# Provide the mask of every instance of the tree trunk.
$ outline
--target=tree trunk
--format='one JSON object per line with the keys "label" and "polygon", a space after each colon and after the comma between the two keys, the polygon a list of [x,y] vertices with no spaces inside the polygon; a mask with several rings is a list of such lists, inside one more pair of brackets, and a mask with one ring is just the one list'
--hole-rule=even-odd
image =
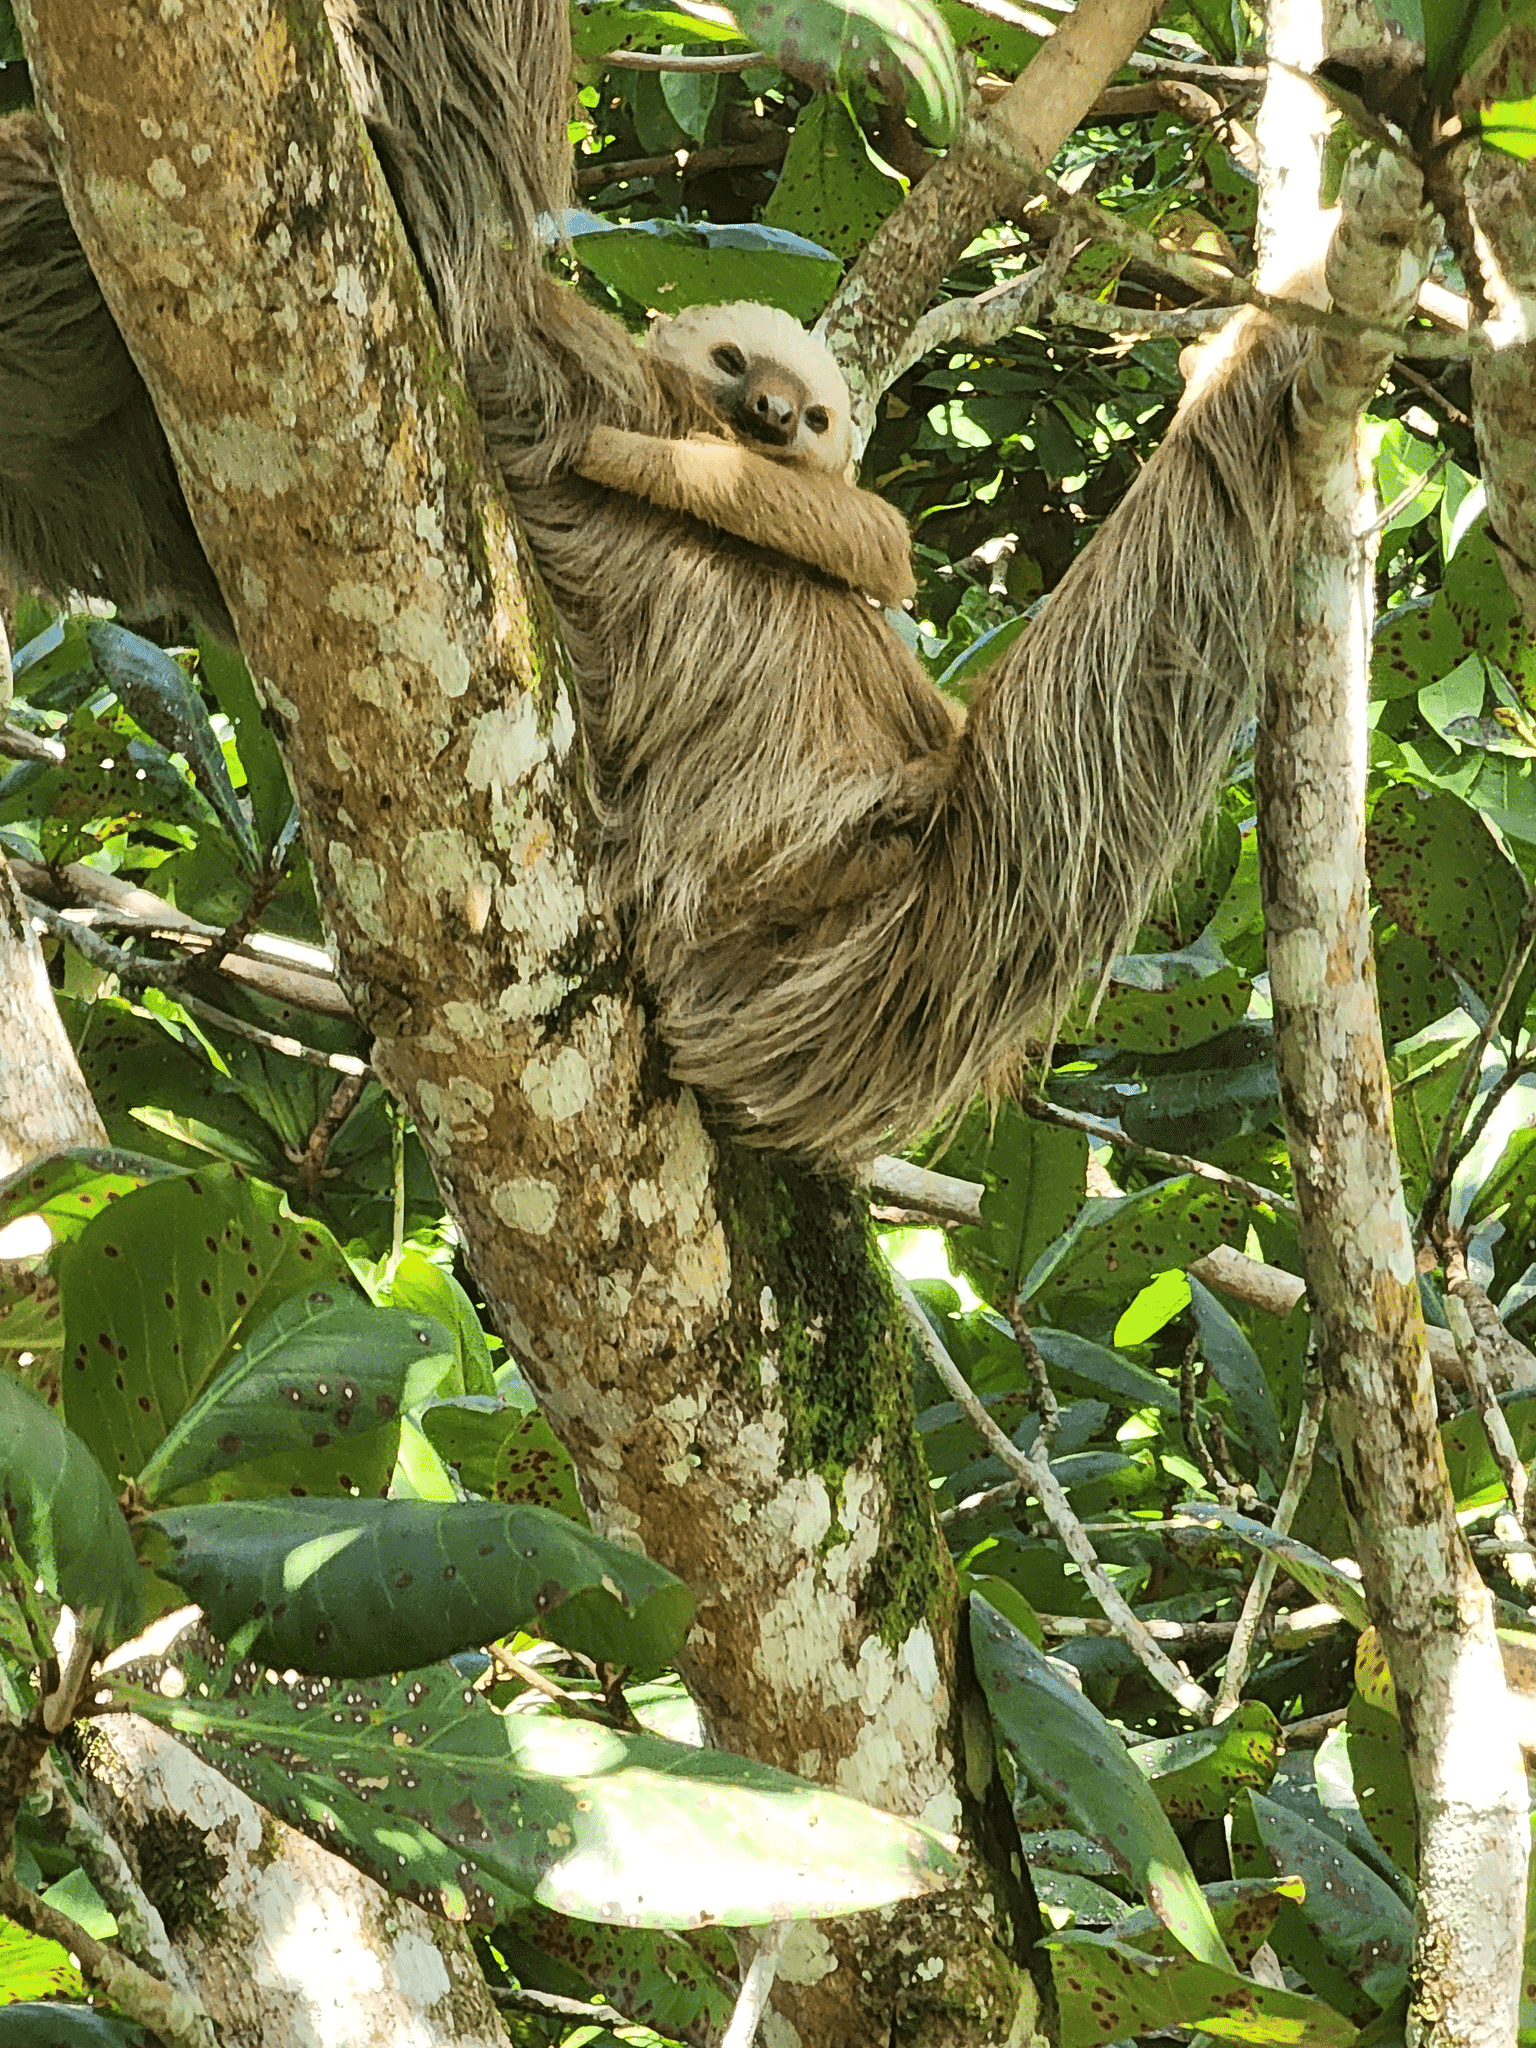
{"label": "tree trunk", "polygon": [[788,2041],[954,2043],[1033,2040],[1042,1998],[1025,1965],[1037,1924],[989,1745],[963,1774],[953,1578],[933,1523],[910,1411],[907,1343],[852,1191],[767,1156],[717,1149],[690,1094],[669,1087],[585,883],[589,830],[575,794],[574,716],[471,412],[452,390],[422,290],[314,9],[232,0],[166,21],[132,7],[37,0],[22,11],[39,92],[56,124],[64,189],[84,245],[166,423],[193,515],[280,733],[345,983],[375,1039],[374,1064],[414,1117],[493,1314],[575,1458],[596,1526],[651,1553],[691,1583],[701,1600],[686,1671],[719,1740],[960,1833],[974,1854],[969,1881],[934,1902],[801,1932],[787,1950],[774,2000]]}
{"label": "tree trunk", "polygon": [[[1364,775],[1372,602],[1372,496],[1354,423],[1387,364],[1379,352],[1329,341],[1299,395],[1297,584],[1294,625],[1276,647],[1257,755],[1263,890],[1280,1085],[1295,1180],[1307,1290],[1367,1601],[1391,1663],[1420,1822],[1412,2042],[1497,2048],[1516,2039],[1529,1837],[1524,1777],[1490,1605],[1456,1519],[1439,1432],[1412,1242],[1394,1147],[1391,1095],[1377,1012],[1364,853]],[[1408,312],[1427,251],[1416,172],[1399,160],[1380,158],[1369,181],[1346,178],[1345,224],[1330,256],[1328,285],[1347,311],[1395,323]],[[1322,10],[1315,0],[1289,0],[1272,13],[1270,52],[1295,70],[1272,73],[1260,135],[1277,201],[1269,263],[1286,264],[1288,231],[1316,211],[1324,111],[1297,75],[1322,58]]]}

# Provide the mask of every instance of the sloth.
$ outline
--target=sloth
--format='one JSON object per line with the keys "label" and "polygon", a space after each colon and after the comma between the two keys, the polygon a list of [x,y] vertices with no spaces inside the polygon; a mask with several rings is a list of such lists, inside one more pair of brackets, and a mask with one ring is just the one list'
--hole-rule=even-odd
{"label": "sloth", "polygon": [[[1246,310],[1205,350],[1165,440],[1027,631],[983,680],[962,723],[882,611],[911,588],[900,516],[852,483],[848,393],[828,351],[779,313],[741,305],[685,312],[638,348],[622,326],[547,271],[538,229],[570,203],[566,114],[571,60],[566,0],[329,0],[342,62],[556,610],[571,657],[600,842],[599,883],[652,993],[672,1072],[745,1139],[830,1165],[855,1164],[952,1116],[979,1092],[998,1092],[1030,1047],[1048,1043],[1084,980],[1104,975],[1179,862],[1211,803],[1282,610],[1292,549],[1291,396],[1307,342],[1287,324]],[[0,558],[25,580],[140,602],[155,590],[228,632],[228,615],[194,537],[153,412],[68,228],[34,117],[0,122]]]}

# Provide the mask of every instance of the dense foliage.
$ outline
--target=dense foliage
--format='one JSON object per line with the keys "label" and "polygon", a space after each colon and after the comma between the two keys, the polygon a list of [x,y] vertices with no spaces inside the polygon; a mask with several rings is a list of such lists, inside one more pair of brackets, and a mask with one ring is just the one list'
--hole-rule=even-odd
{"label": "dense foliage", "polygon": [[[11,1530],[0,1560],[0,1715],[17,1722],[41,1695],[60,1602],[107,1644],[193,1599],[209,1632],[114,1681],[115,1697],[174,1731],[272,1809],[412,1897],[473,1922],[490,1981],[610,2004],[631,2022],[510,2014],[519,2040],[704,2042],[730,2009],[735,1965],[722,1925],[851,1911],[942,1883],[950,1858],[931,1835],[696,1743],[691,1706],[670,1669],[693,1610],[685,1586],[587,1529],[569,1462],[478,1304],[417,1143],[366,1071],[367,1045],[334,987],[281,763],[240,662],[167,621],[124,623],[18,602],[11,728],[53,744],[0,774],[0,843],[46,924],[57,995],[112,1148],[38,1161],[0,1191],[0,1471]],[[1265,983],[1250,763],[1239,756],[1207,838],[1133,953],[1070,1023],[1031,1099],[971,1115],[918,1155],[986,1187],[982,1222],[945,1231],[876,1210],[883,1251],[913,1282],[932,1331],[1018,1448],[1039,1447],[1116,1588],[1192,1677],[1214,1691],[1257,1560],[1280,1565],[1236,1712],[1196,1728],[1109,1627],[1054,1523],[982,1440],[914,1343],[914,1403],[1030,1865],[1048,1917],[1068,2048],[1179,2026],[1220,2040],[1346,2042],[1401,2006],[1412,1939],[1414,1828],[1391,1687],[1365,1622],[1334,1465],[1320,1452],[1287,1537],[1269,1528],[1309,1400],[1307,1323],[1224,1298],[1188,1270],[1219,1244],[1297,1272]],[[1514,1333],[1536,1325],[1536,967],[1525,965],[1536,862],[1536,657],[1488,535],[1459,366],[1407,360],[1368,423],[1383,502],[1370,785],[1378,970],[1407,1194],[1431,1246],[1455,1242]],[[606,1],[581,10],[576,275],[638,325],[646,308],[751,294],[811,316],[954,120],[952,69],[925,10],[907,10],[909,41],[875,77],[838,68],[835,37],[739,71],[630,70],[627,50],[741,51],[729,23]],[[1147,317],[1151,335],[1118,341],[1074,320],[928,356],[887,397],[865,472],[913,521],[923,579],[908,631],[939,682],[961,693],[1093,532],[1167,422],[1179,388],[1173,316],[1192,296],[1143,259],[1089,246],[1064,289]],[[1091,117],[1057,169],[1168,247],[1248,264],[1255,215],[1244,86],[1220,83],[1207,120],[1175,107]],[[16,1874],[98,1935],[113,1916],[44,1813],[22,1807]],[[1443,1437],[1459,1510],[1483,1537],[1507,1503],[1481,1423],[1448,1390]],[[82,1980],[62,1948],[0,1920],[0,2001],[81,2000]],[[1024,215],[966,251],[949,289],[971,296],[1037,263],[1052,228]],[[1200,8],[1147,41],[1146,61],[1246,63],[1224,9]],[[1017,71],[1032,37],[942,0],[955,42],[986,70]],[[302,1769],[276,1766],[296,1718],[328,1698],[349,1707],[346,1753],[311,1739]],[[412,1750],[412,1793],[366,1802],[348,1787],[369,1747]],[[1489,1546],[1485,1566],[1512,1628],[1532,1615],[1523,1560]],[[455,1825],[467,1769],[478,1807],[522,1814],[466,1852]],[[50,2008],[48,2039],[101,2040],[104,2020]],[[1521,1458],[1536,1455],[1536,1395],[1504,1406]],[[1267,1942],[1285,1987],[1238,1974]],[[890,87],[900,65],[914,82],[905,119]]]}

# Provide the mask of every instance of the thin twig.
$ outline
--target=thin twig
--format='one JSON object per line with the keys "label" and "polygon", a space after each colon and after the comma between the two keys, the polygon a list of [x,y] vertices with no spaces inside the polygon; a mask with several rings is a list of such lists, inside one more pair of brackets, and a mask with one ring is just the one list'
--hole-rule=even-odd
{"label": "thin twig", "polygon": [[1296,1207],[1291,1200],[1267,1188],[1197,1158],[1153,1148],[1129,1137],[1119,1126],[1093,1115],[1067,1109],[1025,1090],[1016,1095],[1019,1106],[1031,1117],[1081,1132],[1142,1159],[1180,1173],[1193,1174],[1229,1189],[1252,1204],[1274,1208],[1277,1212],[1294,1215]]}
{"label": "thin twig", "polygon": [[912,1328],[923,1344],[933,1368],[985,1442],[1004,1465],[1038,1501],[1100,1607],[1155,1682],[1189,1712],[1208,1719],[1212,1702],[1204,1688],[1177,1668],[1156,1643],[1105,1572],[1087,1534],[1045,1460],[1020,1451],[992,1417],[954,1363],[924,1315],[907,1281],[897,1272],[891,1276]]}
{"label": "thin twig", "polygon": [[100,1942],[66,1914],[44,1901],[12,1876],[0,1870],[0,1911],[37,1934],[57,1943],[77,1959],[82,1974],[134,2022],[158,2036],[170,2048],[218,2048],[210,2017],[192,1997],[141,1967],[116,1948]]}
{"label": "thin twig", "polygon": [[578,2020],[605,2027],[634,2026],[634,2022],[611,2005],[583,2001],[523,1986],[492,1986],[487,1987],[494,2002],[513,2009]]}
{"label": "thin twig", "polygon": [[1452,422],[1470,429],[1472,425],[1471,417],[1442,394],[1432,381],[1403,362],[1399,361],[1393,365],[1391,374],[1394,380],[1400,379],[1420,390],[1437,405]]}
{"label": "thin twig", "polygon": [[613,49],[590,61],[610,68],[640,71],[709,74],[729,74],[763,66],[778,70],[774,57],[761,49],[737,53],[686,53],[678,51],[656,53],[634,50]]}
{"label": "thin twig", "polygon": [[[1232,1712],[1240,1701],[1279,1563],[1272,1553],[1261,1552],[1241,1609],[1218,1691],[1214,1718],[1219,1722]],[[1321,1371],[1314,1356],[1309,1356],[1303,1383],[1303,1400],[1293,1450],[1272,1523],[1275,1534],[1288,1535],[1309,1482],[1325,1401],[1325,1391]]]}
{"label": "thin twig", "polygon": [[1049,1379],[1048,1370],[1024,1315],[1019,1294],[1016,1290],[1009,1298],[1006,1312],[1008,1321],[1026,1365],[1039,1416],[1036,1446],[1040,1457],[1047,1458],[1060,1430],[1060,1408]]}
{"label": "thin twig", "polygon": [[775,129],[772,135],[761,140],[704,149],[681,148],[665,155],[609,162],[598,159],[576,174],[577,192],[593,192],[613,183],[660,176],[691,176],[715,170],[773,165],[783,159],[789,146],[789,131]]}
{"label": "thin twig", "polygon": [[899,1158],[883,1155],[875,1158],[868,1171],[866,1184],[874,1195],[898,1207],[920,1212],[939,1221],[972,1226],[983,1223],[981,1203],[986,1191],[984,1185],[915,1165]]}
{"label": "thin twig", "polygon": [[126,986],[135,988],[160,987],[177,1003],[202,1022],[287,1057],[344,1074],[366,1076],[371,1070],[366,1062],[351,1054],[321,1052],[285,1034],[273,1033],[224,1012],[179,988],[160,962],[148,962],[104,940],[78,922],[30,898],[23,898],[25,910],[57,937],[74,946],[91,964],[116,976]]}
{"label": "thin twig", "polygon": [[1239,1490],[1237,1483],[1219,1467],[1209,1448],[1198,1415],[1199,1376],[1195,1368],[1200,1349],[1200,1341],[1197,1333],[1188,1341],[1180,1361],[1180,1413],[1181,1431],[1187,1448],[1219,1502],[1225,1507],[1234,1508],[1238,1504]]}
{"label": "thin twig", "polygon": [[1496,1397],[1466,1296],[1472,1283],[1461,1243],[1455,1239],[1442,1246],[1442,1262],[1446,1281],[1445,1312],[1490,1449],[1501,1474],[1514,1515],[1527,1537],[1536,1537],[1531,1518],[1527,1474],[1506,1419]]}
{"label": "thin twig", "polygon": [[63,744],[53,737],[35,734],[15,722],[7,721],[0,728],[0,756],[48,765],[59,765],[67,759],[67,751]]}
{"label": "thin twig", "polygon": [[1028,160],[984,120],[968,123],[966,141],[1034,196],[1045,199],[1052,210],[1077,223],[1092,239],[1118,248],[1156,272],[1175,280],[1210,302],[1254,306],[1282,320],[1351,342],[1425,358],[1465,358],[1478,350],[1472,337],[1399,330],[1340,310],[1272,296],[1215,259],[1199,257],[1166,248],[1153,233],[1075,193],[1069,192]]}
{"label": "thin twig", "polygon": [[1063,291],[1057,294],[1053,308],[1059,321],[1110,336],[1130,339],[1158,337],[1194,340],[1225,325],[1233,316],[1233,309],[1227,306],[1180,308],[1168,311],[1123,307],[1094,299],[1083,294]]}
{"label": "thin twig", "polygon": [[296,1168],[302,1185],[311,1199],[318,1195],[325,1172],[330,1146],[360,1099],[369,1078],[366,1073],[340,1077],[325,1108],[311,1130],[303,1150],[288,1154]]}
{"label": "thin twig", "polygon": [[730,2021],[721,2039],[720,2048],[752,2048],[776,1977],[779,1958],[789,1930],[789,1922],[780,1922],[764,1928],[758,1938],[757,1947],[742,1983]]}

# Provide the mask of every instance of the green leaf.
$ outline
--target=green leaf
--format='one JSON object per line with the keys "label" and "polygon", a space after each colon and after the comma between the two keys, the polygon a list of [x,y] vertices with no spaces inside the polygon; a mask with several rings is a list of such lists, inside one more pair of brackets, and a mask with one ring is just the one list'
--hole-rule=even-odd
{"label": "green leaf", "polygon": [[138,725],[169,751],[181,755],[187,762],[197,786],[221,822],[247,872],[254,871],[259,861],[251,824],[234,791],[221,748],[200,695],[183,669],[157,645],[111,621],[95,620],[87,628],[87,638],[98,670]]}
{"label": "green leaf", "polygon": [[44,2002],[0,2006],[0,2036],[5,2048],[154,2048],[150,2037],[141,2027],[90,2007]]}
{"label": "green leaf", "polygon": [[814,319],[828,301],[842,273],[839,260],[810,242],[784,231],[747,225],[714,226],[654,220],[629,226],[580,233],[575,242],[577,261],[640,307],[674,313],[688,306],[750,298],[778,306],[802,322]]}
{"label": "green leaf", "polygon": [[1242,1514],[1210,1502],[1189,1503],[1185,1511],[1200,1520],[1221,1525],[1249,1545],[1277,1558],[1281,1568],[1320,1600],[1336,1606],[1351,1627],[1363,1630],[1369,1620],[1359,1581],[1295,1537],[1280,1534]]}
{"label": "green leaf", "polygon": [[993,1118],[984,1103],[973,1104],[948,1140],[923,1151],[924,1161],[946,1172],[983,1183],[982,1226],[960,1228],[951,1234],[951,1260],[984,1299],[1004,1307],[1048,1245],[1056,1241],[1084,1205],[1088,1139],[1082,1134],[1029,1117],[1011,1101],[1003,1101]]}
{"label": "green leaf", "polygon": [[1241,1704],[1218,1726],[1197,1729],[1138,1745],[1131,1757],[1153,1784],[1160,1804],[1171,1820],[1219,1819],[1229,1811],[1236,1793],[1246,1787],[1267,1788],[1273,1777],[1282,1747],[1281,1730],[1271,1710],[1261,1702],[1251,1701]]}
{"label": "green leaf", "polygon": [[64,1403],[66,1416],[112,1475],[139,1472],[169,1430],[225,1367],[237,1346],[284,1298],[348,1280],[341,1250],[322,1225],[292,1217],[281,1194],[229,1166],[161,1180],[122,1197],[58,1255],[65,1317]]}
{"label": "green leaf", "polygon": [[0,2042],[9,2043],[8,2022],[19,2001],[84,1997],[84,1984],[77,1966],[63,1947],[0,1916]]}
{"label": "green leaf", "polygon": [[496,1390],[495,1372],[478,1313],[465,1290],[448,1270],[409,1247],[394,1264],[382,1294],[390,1306],[433,1317],[452,1332],[456,1349],[458,1390],[471,1395],[493,1395]]}
{"label": "green leaf", "polygon": [[617,48],[650,50],[693,43],[715,45],[743,42],[739,30],[732,24],[654,8],[631,7],[626,0],[586,0],[572,11],[572,34],[575,53],[579,63],[596,59]]}
{"label": "green leaf", "polygon": [[214,1634],[228,1642],[254,1617],[262,1622],[249,1647],[268,1664],[331,1676],[363,1676],[414,1668],[527,1628],[601,1662],[651,1675],[674,1660],[691,1622],[694,1602],[686,1587],[663,1568],[544,1509],[486,1503],[342,1499],[232,1502],[167,1509],[148,1519],[169,1540],[170,1556],[153,1558],[157,1569],[204,1609]]}
{"label": "green leaf", "polygon": [[98,1214],[119,1197],[132,1192],[147,1179],[160,1178],[173,1170],[162,1161],[108,1147],[76,1148],[36,1159],[0,1184],[0,1228],[22,1216],[36,1214],[46,1219],[55,1241],[75,1236]]}
{"label": "green leaf", "polygon": [[1306,2048],[1346,2048],[1358,2038],[1355,2026],[1315,1998],[1258,1985],[1233,1971],[1187,1957],[1155,1958],[1113,1936],[1077,1931],[1047,1940],[1061,2012],[1061,2048],[1090,2048],[1168,2029],[1191,2027],[1213,2040],[1253,2044],[1306,2044]]}
{"label": "green leaf", "polygon": [[1070,1332],[1039,1326],[1031,1329],[1036,1345],[1045,1361],[1071,1381],[1093,1390],[1116,1405],[1136,1409],[1151,1407],[1171,1416],[1179,1411],[1178,1390],[1121,1353]]}
{"label": "green leaf", "polygon": [[1225,1307],[1195,1276],[1189,1275],[1188,1283],[1205,1359],[1219,1385],[1229,1397],[1240,1429],[1272,1476],[1278,1480],[1283,1477],[1287,1462],[1278,1411],[1258,1358],[1249,1339]]}
{"label": "green leaf", "polygon": [[141,1579],[125,1521],[98,1462],[80,1439],[11,1373],[0,1371],[0,1586],[23,1613],[37,1618],[33,1582],[41,1580],[46,1593],[85,1617],[95,1642],[115,1643],[133,1634],[143,1608]]}
{"label": "green leaf", "polygon": [[139,1472],[138,1484],[150,1501],[163,1500],[198,1480],[271,1456],[352,1443],[374,1430],[396,1428],[403,1413],[436,1393],[453,1371],[454,1351],[448,1332],[436,1320],[370,1304],[347,1292],[314,1288],[279,1305],[253,1333],[223,1373],[189,1406]]}
{"label": "green leaf", "polygon": [[1019,1769],[1065,1813],[1071,1823],[1109,1852],[1118,1871],[1136,1884],[1146,1902],[1190,1954],[1220,1969],[1231,1968],[1225,1948],[1180,1844],[1147,1779],[1127,1754],[1123,1742],[1091,1703],[1053,1669],[1049,1661],[994,1608],[974,1595],[970,1604],[972,1642],[978,1675],[990,1706],[997,1735]]}
{"label": "green leaf", "polygon": [[1413,1949],[1413,1913],[1398,1894],[1362,1860],[1289,1809],[1252,1790],[1248,1795],[1257,1828],[1278,1874],[1299,1874],[1307,1890],[1297,1909],[1335,1966],[1377,2004],[1384,2007],[1392,2002],[1406,1980]]}
{"label": "green leaf", "polygon": [[1376,948],[1375,960],[1378,998],[1384,1037],[1389,1049],[1409,1039],[1460,1006],[1460,995],[1453,978],[1424,941],[1399,930]]}
{"label": "green leaf", "polygon": [[1118,964],[1091,1024],[1085,1020],[1080,1032],[1064,1026],[1064,1037],[1090,1037],[1094,1042],[1127,1052],[1170,1054],[1193,1049],[1225,1034],[1245,1018],[1252,988],[1247,977],[1229,965],[1191,975],[1187,963],[1167,969],[1168,979],[1160,985],[1128,986],[1122,971],[1145,964],[1149,979],[1157,979],[1160,963],[1151,955]]}
{"label": "green leaf", "polygon": [[938,10],[957,48],[973,55],[978,67],[1012,79],[1030,63],[1045,39],[1040,33],[1024,27],[1021,22],[1006,22],[965,4],[965,0],[938,0]]}
{"label": "green leaf", "polygon": [[940,12],[926,0],[745,0],[733,9],[742,34],[793,73],[835,90],[866,80],[903,107],[929,141],[946,145],[958,132],[966,92],[956,55]]}
{"label": "green leaf", "polygon": [[751,1925],[864,1910],[938,1890],[959,1874],[955,1860],[934,1833],[743,1757],[538,1714],[498,1715],[447,1666],[416,1672],[394,1683],[268,1680],[257,1665],[175,1656],[183,1688],[170,1699],[165,1678],[115,1687],[124,1704],[173,1732],[265,1806],[387,1886],[448,1917],[494,1924],[529,1900],[586,1920],[668,1928]]}
{"label": "green leaf", "polygon": [[1020,1290],[1026,1300],[1049,1293],[1055,1302],[1111,1287],[1118,1299],[1128,1300],[1159,1273],[1175,1267],[1185,1268],[1220,1243],[1237,1239],[1246,1219],[1236,1204],[1197,1176],[1182,1176],[1127,1196],[1090,1199],[1068,1230],[1035,1261]]}
{"label": "green leaf", "polygon": [[[1434,956],[1470,984],[1485,1004],[1492,1000],[1509,960],[1528,891],[1520,872],[1501,850],[1476,811],[1444,789],[1426,794],[1402,783],[1386,791],[1375,805],[1368,834],[1367,852],[1372,884],[1383,905],[1399,926],[1425,942]],[[1524,972],[1506,1013],[1506,1028],[1512,1028],[1523,1016],[1536,980],[1536,962]]]}
{"label": "green leaf", "polygon": [[544,1507],[584,1524],[586,1519],[570,1458],[539,1411],[498,1397],[470,1396],[430,1404],[419,1417],[421,1430],[441,1459],[457,1470],[461,1484],[469,1491],[496,1502]]}
{"label": "green leaf", "polygon": [[239,761],[246,778],[245,794],[260,847],[270,849],[282,834],[292,812],[293,802],[281,756],[244,661],[238,652],[200,630],[197,637],[199,668],[219,706],[234,727]]}
{"label": "green leaf", "polygon": [[772,195],[761,217],[770,225],[803,236],[849,261],[859,254],[882,221],[902,202],[902,185],[875,164],[860,129],[842,100],[834,94],[821,94],[800,113]]}
{"label": "green leaf", "polygon": [[530,1906],[496,1928],[492,1944],[520,1984],[572,1996],[620,2001],[627,2018],[675,2040],[716,2040],[723,2034],[734,2005],[735,1955],[723,1930],[716,1937],[722,1947],[716,1966],[689,1941],[662,1930],[629,1929],[564,1918]]}
{"label": "green leaf", "polygon": [[1400,1872],[1411,1878],[1416,1871],[1418,1837],[1416,1800],[1397,1715],[1367,1700],[1357,1688],[1350,1696],[1345,1727],[1331,1730],[1316,1755],[1317,1791],[1331,1813],[1347,1812],[1346,1796],[1353,1797],[1355,1814],[1378,1848]]}
{"label": "green leaf", "polygon": [[1416,602],[1387,615],[1377,628],[1373,644],[1370,694],[1373,700],[1386,701],[1416,694],[1454,669],[1472,650],[1442,594],[1429,603]]}
{"label": "green leaf", "polygon": [[1485,144],[1509,156],[1526,161],[1536,159],[1536,96],[1517,99],[1490,100],[1478,112],[1478,129]]}

